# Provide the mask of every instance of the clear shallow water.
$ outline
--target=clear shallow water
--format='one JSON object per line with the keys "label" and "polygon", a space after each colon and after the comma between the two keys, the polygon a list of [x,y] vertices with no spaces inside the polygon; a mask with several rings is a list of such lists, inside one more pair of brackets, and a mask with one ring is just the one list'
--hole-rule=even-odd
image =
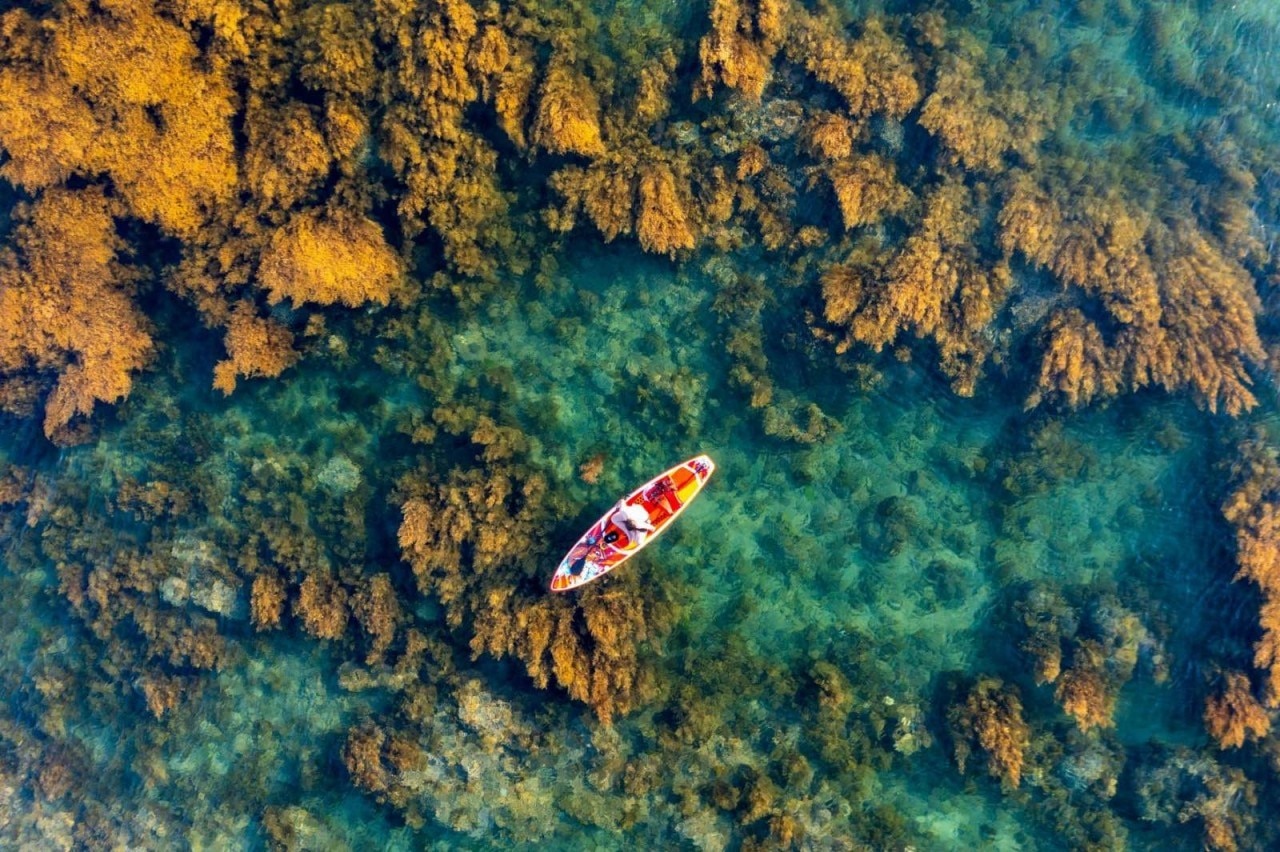
{"label": "clear shallow water", "polygon": [[[952,848],[1201,847],[1215,786],[1239,789],[1238,768],[1255,784],[1257,822],[1236,839],[1260,849],[1274,841],[1267,817],[1275,779],[1262,749],[1218,752],[1199,718],[1214,667],[1249,668],[1259,596],[1234,583],[1232,534],[1220,514],[1232,444],[1254,422],[1270,422],[1274,389],[1260,376],[1261,411],[1238,422],[1202,413],[1185,399],[1144,392],[1075,413],[1024,410],[1030,366],[993,367],[975,399],[957,398],[922,344],[909,360],[835,357],[801,319],[818,305],[813,286],[779,287],[780,269],[751,252],[700,252],[678,263],[643,254],[630,243],[575,239],[549,249],[541,276],[510,276],[463,308],[439,294],[383,310],[335,311],[301,363],[276,381],[246,380],[230,399],[207,387],[218,339],[182,334],[180,309],[158,296],[154,314],[169,344],[122,405],[104,412],[93,443],[59,451],[39,436],[38,424],[5,419],[0,460],[34,470],[40,484],[2,511],[0,603],[4,841],[28,846],[359,847],[739,848],[790,842],[803,848]],[[546,478],[560,503],[530,545],[555,559],[617,494],[696,451],[713,454],[720,468],[712,485],[671,531],[600,594],[660,601],[662,611],[640,642],[641,701],[609,726],[554,686],[539,689],[519,661],[469,653],[476,624],[451,624],[438,599],[418,586],[396,543],[406,480],[516,461]],[[252,578],[277,562],[299,579],[318,567],[352,589],[385,574],[400,601],[397,642],[380,658],[363,619],[352,619],[331,639],[291,602],[279,631],[257,632],[250,621]],[[1134,84],[1152,77],[1164,123],[1217,113],[1246,121],[1234,97],[1207,94],[1139,40],[1118,37],[1081,9],[1045,19],[1070,47],[1092,46]],[[975,753],[959,773],[951,708],[982,675],[1015,687],[1031,732],[1021,785],[1004,791]],[[1079,636],[1132,663],[1110,671],[1114,723],[1079,732],[1024,647],[1035,623],[1058,630],[1069,660]],[[1248,51],[1270,52],[1264,8],[1241,8],[1243,53],[1223,52],[1226,12],[1210,9],[1183,61],[1227,69],[1245,101],[1274,84]],[[1152,138],[1107,114],[1076,122],[1060,144],[1133,154]],[[734,345],[742,331],[759,340],[775,404],[754,408]],[[155,718],[152,668],[179,680],[179,698]],[[972,28],[997,43],[1026,22],[974,16]],[[758,319],[734,310],[753,281],[770,291]],[[361,776],[352,743],[374,741],[381,769]],[[1131,104],[1112,75],[1113,111]],[[409,629],[423,638],[425,650],[405,651]],[[1258,211],[1264,244],[1275,216]],[[546,582],[516,573],[519,588]],[[1250,798],[1227,789],[1230,808]]]}
{"label": "clear shallow water", "polygon": [[[713,691],[727,650],[739,680],[793,690],[711,695],[728,706],[712,737],[719,755],[689,758],[687,783],[708,784],[732,750],[728,765],[770,759],[765,743],[813,738],[802,681],[817,660],[853,654],[864,680],[851,686],[888,727],[871,740],[889,765],[849,787],[829,786],[832,815],[873,802],[897,810],[905,836],[927,846],[965,842],[1054,847],[1052,830],[1019,805],[956,774],[933,710],[939,679],[952,672],[994,672],[1020,680],[1039,723],[1064,736],[1070,729],[1046,688],[1029,685],[1009,622],[1009,608],[1033,586],[1128,600],[1174,660],[1192,660],[1206,640],[1224,640],[1213,606],[1242,606],[1243,588],[1225,586],[1221,520],[1205,486],[1217,423],[1182,402],[1148,398],[1061,420],[1025,414],[1016,400],[956,398],[940,380],[911,366],[890,365],[878,387],[860,392],[837,380],[804,389],[832,421],[830,438],[816,445],[785,444],[761,434],[759,419],[736,399],[712,346],[720,330],[705,321],[706,279],[620,248],[563,273],[580,291],[530,306],[503,303],[453,325],[447,372],[461,385],[487,382],[499,364],[531,377],[501,399],[511,420],[541,438],[529,450],[589,518],[654,460],[706,449],[718,459],[717,478],[679,526],[627,568],[641,588],[671,583],[677,613],[669,632],[646,644],[645,656],[671,690],[688,681]],[[130,803],[129,829],[178,832],[199,844],[262,842],[271,818],[299,821],[298,834],[344,844],[415,846],[438,834],[444,843],[484,844],[484,823],[459,819],[465,842],[432,823],[410,829],[350,789],[340,757],[348,728],[366,719],[394,720],[394,689],[352,689],[344,652],[296,633],[255,635],[246,622],[247,590],[240,586],[218,625],[235,647],[219,671],[200,676],[191,696],[161,721],[151,718],[136,693],[100,698],[101,707],[64,706],[61,725],[88,763],[117,779],[108,795]],[[222,528],[254,501],[273,503],[263,483],[289,491],[277,512],[310,525],[331,554],[364,562],[359,571],[400,570],[387,540],[399,518],[386,493],[403,465],[386,458],[389,447],[410,457],[394,426],[422,406],[425,394],[392,373],[303,364],[287,382],[254,383],[226,403],[209,394],[184,394],[169,375],[184,374],[184,350],[176,348],[167,367],[146,378],[93,445],[50,454],[32,441],[36,465],[58,480],[84,483],[82,510],[115,525],[137,522],[103,505],[126,476],[142,481],[183,473],[207,508],[147,529],[169,546],[236,539]],[[24,672],[48,665],[103,688],[104,671],[81,658],[97,641],[65,614],[52,565],[32,553],[34,534],[18,528],[7,548],[5,600],[38,602],[8,611],[6,669],[18,704],[49,713]],[[630,762],[655,754],[668,721],[645,709],[606,732],[581,709],[482,659],[467,681],[560,744],[564,753],[538,770],[548,788],[570,789],[600,761],[590,738],[603,737]],[[1177,677],[1159,687],[1140,671],[1118,694],[1116,736],[1136,749],[1150,739],[1201,744],[1196,715],[1185,706],[1200,685]],[[689,823],[658,800],[637,830],[608,821],[598,842],[710,843],[734,833],[725,819]],[[519,821],[491,824],[492,833],[585,842],[592,832],[545,793]],[[664,377],[683,371],[702,377],[705,396],[684,410],[665,397]],[[471,732],[451,709],[438,720],[462,740],[444,759],[467,765]],[[641,404],[628,411],[624,400],[651,386],[650,406],[685,418],[677,433]],[[449,636],[428,598],[411,597],[414,623]],[[602,451],[609,460],[600,482],[590,486],[575,475],[580,461]],[[444,786],[421,796],[428,813],[472,792]],[[334,504],[354,499],[365,528],[333,524]],[[542,313],[575,328],[567,337],[528,317]],[[466,772],[520,778],[522,768],[482,766]],[[347,459],[358,473],[350,480],[334,480],[335,459]],[[499,812],[519,805],[481,784]],[[660,313],[633,306],[638,290]],[[539,377],[531,372],[538,358],[553,366]],[[576,309],[585,289],[599,299]],[[656,328],[688,329],[674,340]]]}

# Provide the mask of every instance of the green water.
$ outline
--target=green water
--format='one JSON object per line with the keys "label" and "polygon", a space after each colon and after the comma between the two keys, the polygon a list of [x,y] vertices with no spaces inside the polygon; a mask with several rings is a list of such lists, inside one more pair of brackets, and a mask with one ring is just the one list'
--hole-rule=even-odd
{"label": "green water", "polygon": [[[955,394],[932,343],[903,336],[896,347],[837,355],[805,318],[823,306],[804,256],[785,264],[755,247],[697,249],[670,260],[583,227],[566,237],[543,234],[535,269],[505,269],[461,300],[429,278],[443,266],[430,243],[413,277],[423,289],[387,307],[325,309],[325,329],[300,341],[303,359],[277,379],[245,379],[229,398],[209,386],[222,344],[176,298],[153,286],[141,296],[163,346],[122,404],[97,408],[91,441],[63,449],[42,436],[39,417],[0,416],[0,475],[12,464],[31,473],[22,500],[0,507],[0,847],[22,848],[563,849],[1202,849],[1209,817],[1236,813],[1241,848],[1275,848],[1276,737],[1221,751],[1204,731],[1203,704],[1220,669],[1251,670],[1261,596],[1235,575],[1235,534],[1221,515],[1237,443],[1256,428],[1276,439],[1275,389],[1264,365],[1254,369],[1259,408],[1236,419],[1202,410],[1189,395],[1146,389],[1079,409],[1025,406],[1038,371],[1025,342],[988,367],[972,399]],[[551,495],[505,574],[506,591],[535,601],[561,554],[620,494],[697,452],[715,458],[717,474],[675,527],[589,594],[645,608],[649,631],[637,637],[635,706],[607,722],[509,654],[472,653],[486,626],[458,618],[404,560],[398,536],[406,497],[456,475],[542,477]],[[1105,64],[1048,146],[1132,168],[1153,150],[1186,143],[1178,128],[1240,140],[1261,189],[1249,192],[1260,248],[1249,263],[1265,303],[1257,321],[1268,342],[1275,270],[1274,145],[1276,25],[1262,4],[1124,7],[1122,26],[1087,2],[1050,9],[943,7],[996,54],[1037,26],[1053,33],[1035,59],[1046,80]],[[1029,732],[1020,784],[1003,786],[976,749],[960,772],[953,710],[984,676],[1016,691]],[[1066,648],[1084,638],[1105,647],[1110,721],[1082,732],[1038,674],[1030,641],[1053,630]],[[316,573],[355,590],[384,575],[398,603],[395,639],[380,653],[364,620],[344,615],[337,637],[321,638],[297,606],[294,578]],[[593,35],[608,51],[629,35],[643,45],[698,37],[706,15],[668,6],[619,7]],[[291,584],[279,629],[257,630],[251,619],[253,577],[278,567]],[[1053,295],[1043,272],[1015,263],[1012,312]],[[1186,186],[1152,166],[1134,182],[1170,205],[1187,204]],[[353,742],[376,738],[378,785],[353,768]],[[157,674],[179,685],[170,707],[149,708]],[[464,583],[473,558],[482,531],[460,536]],[[891,3],[847,11],[905,19],[913,11]],[[930,146],[908,119],[903,160]],[[866,239],[881,247],[901,238],[891,222]],[[306,314],[278,305],[271,315],[297,329]],[[1226,167],[1189,156],[1210,185]],[[831,212],[800,207],[795,218],[824,222]],[[752,404],[762,382],[771,388],[769,405]],[[1198,217],[1222,200],[1205,191]]]}
{"label": "green water", "polygon": [[[492,752],[481,723],[459,716],[443,688],[427,741],[449,771],[419,790],[426,825],[410,828],[348,787],[340,755],[348,727],[368,718],[395,725],[396,688],[354,689],[339,647],[286,634],[253,635],[243,586],[216,620],[231,644],[226,659],[172,714],[154,721],[136,693],[111,681],[111,667],[58,597],[54,570],[16,517],[6,551],[4,645],[10,724],[63,741],[104,786],[86,793],[126,843],[160,844],[179,834],[199,846],[264,842],[264,821],[284,813],[301,844],[414,847],[426,842],[482,846],[503,836],[560,843],[715,845],[739,832],[724,813],[686,813],[670,793],[625,794],[617,766],[661,759],[672,790],[697,790],[750,766],[777,770],[787,749],[810,755],[811,769],[781,789],[820,846],[877,826],[885,844],[1054,846],[1054,828],[1036,794],[1008,800],[986,782],[956,773],[937,715],[939,680],[958,672],[993,672],[1020,685],[1036,727],[1073,742],[1070,723],[1031,678],[1007,623],[1011,606],[1035,588],[1071,589],[1081,602],[1107,596],[1135,610],[1176,667],[1226,636],[1215,609],[1248,606],[1243,587],[1228,587],[1210,460],[1221,423],[1180,401],[1148,397],[1061,420],[1023,413],[1018,399],[960,400],[926,370],[889,362],[876,386],[862,391],[838,377],[812,376],[802,354],[780,344],[773,363],[798,397],[822,407],[830,436],[812,446],[771,439],[730,381],[718,345],[724,329],[706,308],[715,287],[704,274],[619,248],[562,268],[556,290],[525,300],[496,300],[453,320],[432,356],[436,370],[477,398],[499,400],[504,417],[530,436],[527,455],[581,510],[552,537],[562,546],[621,489],[671,460],[704,450],[717,459],[718,474],[678,525],[626,568],[640,587],[674,600],[674,629],[645,643],[643,654],[682,704],[690,685],[721,715],[698,721],[698,740],[672,742],[672,711],[659,702],[605,729],[554,691],[534,691],[518,670],[460,656],[462,684],[502,711],[496,736],[541,747]],[[40,470],[56,482],[75,483],[53,497],[132,540],[140,536],[187,557],[193,588],[241,537],[231,519],[262,511],[268,522],[303,525],[323,557],[368,573],[386,569],[409,587],[393,547],[398,510],[387,494],[417,452],[397,429],[423,412],[431,397],[410,379],[417,368],[379,370],[353,335],[345,366],[310,359],[283,381],[253,383],[228,401],[183,386],[200,348],[174,347],[88,446],[52,453],[32,439]],[[1156,686],[1142,665],[1118,696],[1115,735],[1067,747],[1141,750],[1149,739],[1199,746],[1204,740],[1186,703],[1201,686],[1179,674]],[[818,735],[809,678],[815,664],[830,659],[846,673],[856,709],[837,733],[863,752],[851,774],[814,755]],[[125,478],[180,481],[199,497],[192,511],[150,526],[108,504]],[[451,640],[431,600],[409,592],[413,624]],[[594,486],[578,479],[576,465],[604,452],[605,472]],[[1161,825],[1162,843],[1179,836],[1195,846],[1195,830]],[[595,824],[565,801],[587,796]],[[45,696],[40,673],[70,684]],[[379,362],[397,363],[394,343],[380,343]],[[1137,821],[1128,828],[1131,843],[1151,830]]]}

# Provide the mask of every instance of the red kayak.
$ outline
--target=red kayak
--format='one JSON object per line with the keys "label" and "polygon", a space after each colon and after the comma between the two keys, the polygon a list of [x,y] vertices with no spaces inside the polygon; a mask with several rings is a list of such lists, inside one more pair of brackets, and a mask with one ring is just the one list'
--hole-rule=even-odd
{"label": "red kayak", "polygon": [[[635,555],[666,529],[699,493],[714,471],[715,464],[707,455],[699,455],[661,474],[638,488],[613,507],[582,536],[560,563],[551,580],[550,589],[555,592],[572,590],[604,575]],[[653,531],[637,530],[629,521],[646,519]]]}

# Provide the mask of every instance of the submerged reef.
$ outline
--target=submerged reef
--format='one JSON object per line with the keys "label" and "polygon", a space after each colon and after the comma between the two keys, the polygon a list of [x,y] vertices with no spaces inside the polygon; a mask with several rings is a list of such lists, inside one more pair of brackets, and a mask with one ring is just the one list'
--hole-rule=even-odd
{"label": "submerged reef", "polygon": [[[0,845],[164,847],[180,835],[196,846],[360,847],[553,844],[754,850],[1015,846],[1268,848],[1277,844],[1274,798],[1280,764],[1280,468],[1275,431],[1280,204],[1274,116],[1280,25],[1261,3],[922,4],[712,0],[705,4],[342,0],[322,3],[29,0],[0,13],[0,601],[0,780]],[[550,567],[608,503],[681,455],[715,454],[718,479],[662,544],[577,594],[547,594]]]}

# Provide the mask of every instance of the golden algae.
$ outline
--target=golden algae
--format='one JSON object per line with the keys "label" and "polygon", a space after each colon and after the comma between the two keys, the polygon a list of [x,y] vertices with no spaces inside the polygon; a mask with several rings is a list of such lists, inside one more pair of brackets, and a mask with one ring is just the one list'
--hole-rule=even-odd
{"label": "golden algae", "polygon": [[1023,717],[1023,709],[1016,689],[1008,687],[996,678],[980,678],[948,712],[948,724],[954,739],[954,756],[960,771],[964,772],[968,759],[975,749],[986,756],[988,772],[1010,788],[1019,787],[1030,738],[1029,728]]}
{"label": "golden algae", "polygon": [[[521,269],[532,261],[521,237],[537,189],[513,184],[474,110],[490,109],[508,141],[541,157],[586,156],[591,163],[553,168],[548,179],[565,204],[543,211],[552,232],[572,229],[581,210],[607,239],[632,234],[645,249],[664,255],[694,249],[709,237],[721,248],[757,241],[813,269],[830,263],[827,251],[799,259],[826,239],[819,228],[792,224],[796,195],[829,186],[846,229],[862,231],[892,216],[922,238],[907,245],[883,297],[864,298],[850,314],[864,327],[852,337],[878,349],[898,326],[935,343],[958,391],[973,393],[985,360],[1005,357],[996,324],[1007,287],[1004,254],[1040,265],[1097,301],[1127,332],[1111,340],[1068,303],[1038,324],[1042,373],[1028,400],[1080,404],[1146,385],[1190,389],[1205,405],[1237,411],[1253,404],[1247,369],[1262,358],[1245,272],[1193,216],[1155,217],[1124,197],[1083,198],[1080,213],[1055,209],[1075,188],[1053,176],[1057,163],[1078,172],[1081,152],[1047,131],[1077,120],[1091,92],[1077,67],[1057,63],[1028,29],[1008,63],[981,37],[931,11],[905,24],[874,16],[850,26],[839,14],[783,2],[714,4],[698,49],[696,94],[708,99],[722,86],[758,104],[763,123],[725,127],[718,112],[748,116],[731,98],[719,98],[696,136],[669,126],[678,60],[672,46],[636,63],[637,86],[620,86],[614,61],[558,47],[557,28],[578,27],[584,40],[601,26],[585,9],[566,15],[447,2],[414,10],[384,4],[363,17],[347,4],[268,13],[228,7],[68,9],[39,23],[26,12],[11,12],[6,47],[13,93],[9,169],[35,190],[77,176],[109,175],[124,199],[122,214],[151,221],[184,241],[184,259],[164,282],[192,301],[208,323],[224,327],[252,287],[264,287],[270,300],[354,305],[387,300],[401,241],[433,234],[449,267],[465,276],[492,280],[499,257]],[[1007,171],[1010,180],[979,192],[968,221],[986,221],[994,204],[1002,225],[997,246],[973,230],[948,238],[974,247],[953,281],[927,274],[937,218],[911,202],[957,166],[992,176]],[[806,147],[821,163],[812,172],[759,159],[791,133],[764,111],[783,101],[764,98],[775,69],[812,75],[787,103],[808,126]],[[103,131],[19,134],[49,118],[45,97],[59,98],[58,119],[72,122],[115,97],[130,120]],[[891,129],[919,110],[919,125],[943,146],[910,177],[899,175]],[[960,326],[919,315],[933,287],[964,294]],[[53,149],[38,157],[29,146],[87,137],[101,147],[139,146],[126,157]],[[91,69],[77,58],[94,38],[142,57]],[[1220,198],[1229,252],[1246,245],[1249,212]],[[369,232],[372,205],[388,203],[400,213],[395,247]],[[1253,192],[1248,165],[1224,148],[1218,156],[1243,192]],[[1073,259],[1076,243],[1103,227],[1112,231],[1089,258]],[[370,39],[406,47],[385,63],[374,62]],[[365,153],[373,149],[395,180],[375,180]],[[32,396],[16,378],[5,384],[17,407]],[[232,103],[228,85],[239,76],[249,87],[243,103]],[[244,151],[230,144],[235,109],[244,128]],[[290,73],[307,89],[306,100],[282,91]],[[233,210],[232,190],[257,210],[257,218]],[[191,29],[211,21],[214,39],[197,44]],[[833,113],[820,97],[825,89],[838,94],[844,109]],[[158,157],[167,163],[199,162],[199,168],[155,169]],[[224,364],[216,384],[228,389],[237,373]],[[476,287],[438,278],[462,298]],[[55,61],[41,67],[34,58],[47,45]],[[266,58],[261,65],[241,62],[248,51]],[[352,277],[349,266],[370,266],[370,275]],[[723,155],[753,151],[745,161]]]}
{"label": "golden algae", "polygon": [[787,28],[786,17],[791,5],[785,0],[766,0],[742,2],[735,0],[713,0],[709,11],[710,29],[699,42],[700,79],[695,89],[695,95],[707,97],[712,95],[717,85],[724,85],[741,92],[747,97],[759,102],[769,77],[772,61],[780,48]]}
{"label": "golden algae", "polygon": [[23,9],[6,12],[6,31],[21,34],[7,39],[5,83],[0,93],[0,141],[12,158],[5,168],[8,177],[32,191],[59,184],[75,174],[89,179],[108,174],[130,213],[181,236],[195,236],[211,206],[229,198],[238,177],[230,122],[234,109],[230,82],[225,67],[203,65],[190,32],[149,4],[118,3],[101,9],[73,3],[37,23]]}
{"label": "golden algae", "polygon": [[321,213],[297,217],[272,235],[262,255],[258,270],[259,285],[266,290],[269,304],[288,298],[297,306],[310,301],[324,306],[340,302],[352,308],[370,302],[387,303],[400,275],[399,259],[386,243],[379,226],[368,219],[357,219],[341,213],[328,217]]}
{"label": "golden algae", "polygon": [[1251,741],[1266,737],[1271,728],[1270,718],[1265,709],[1253,694],[1248,675],[1241,671],[1223,672],[1221,690],[1207,699],[1204,714],[1205,727],[1223,749],[1239,748],[1247,739]]}
{"label": "golden algae", "polygon": [[1062,283],[1082,289],[1122,329],[1108,345],[1094,324],[1081,315],[1058,314],[1041,370],[1040,389],[1032,394],[1028,405],[1038,404],[1044,392],[1064,394],[1069,403],[1078,404],[1125,389],[1157,384],[1169,390],[1189,389],[1206,408],[1237,414],[1256,405],[1246,365],[1262,361],[1263,353],[1255,316],[1260,307],[1248,271],[1228,256],[1211,239],[1182,220],[1162,221],[1116,194],[1076,198],[1074,209],[1067,208],[1023,175],[1017,175],[1000,215],[1001,243],[1007,252],[1019,252],[1035,263],[1049,268]]}
{"label": "golden algae", "polygon": [[1263,595],[1259,622],[1263,633],[1254,646],[1254,665],[1262,671],[1265,701],[1273,709],[1280,703],[1280,584],[1280,542],[1277,538],[1277,510],[1275,492],[1280,480],[1280,467],[1275,449],[1264,439],[1257,437],[1240,442],[1237,457],[1232,466],[1234,487],[1222,507],[1223,516],[1235,530],[1237,579],[1251,580]]}
{"label": "golden algae", "polygon": [[[926,201],[921,229],[907,239],[900,253],[891,259],[880,258],[869,270],[835,265],[824,271],[822,278],[826,320],[849,326],[836,348],[845,351],[856,341],[877,350],[894,343],[903,329],[937,342],[943,370],[953,379],[953,387],[962,395],[973,395],[980,371],[992,347],[984,331],[999,309],[1011,284],[1008,267],[1001,265],[989,270],[982,265],[972,244],[980,221],[973,211],[973,195],[962,183],[952,182],[939,187]],[[870,278],[885,282],[877,287],[865,286]]]}
{"label": "golden algae", "polygon": [[52,189],[22,212],[13,247],[0,257],[0,379],[18,379],[29,366],[57,378],[45,402],[44,430],[49,439],[71,439],[74,417],[91,414],[97,402],[115,403],[128,394],[134,374],[145,365],[153,349],[147,322],[131,301],[135,279],[118,257],[123,248],[112,219],[115,206],[101,191],[90,189],[79,191]]}
{"label": "golden algae", "polygon": [[534,144],[554,154],[574,153],[590,157],[605,153],[605,146],[601,138],[600,107],[589,81],[581,73],[554,59],[547,69],[538,94],[538,106],[533,120],[532,139]]}
{"label": "golden algae", "polygon": [[258,316],[251,302],[242,301],[233,308],[226,327],[225,346],[228,358],[214,366],[213,387],[229,395],[235,388],[239,376],[262,376],[274,378],[297,362],[298,355],[293,346],[293,334],[281,324]]}
{"label": "golden algae", "polygon": [[883,114],[893,119],[901,119],[916,106],[922,96],[915,63],[907,48],[898,37],[887,31],[881,18],[869,17],[861,25],[859,35],[850,39],[830,17],[815,16],[797,7],[787,33],[785,51],[788,58],[804,67],[819,81],[832,87],[846,102],[850,115],[855,121],[865,120],[875,114]]}
{"label": "golden algae", "polygon": [[[1053,113],[1044,89],[1017,85],[1017,81],[1029,74],[1024,62],[1011,68],[1008,54],[988,57],[986,48],[969,33],[960,32],[943,36],[935,33],[931,38],[947,40],[921,108],[920,125],[941,141],[950,159],[971,171],[998,173],[1005,169],[1007,153],[1015,153],[1025,160],[1034,162],[1037,148],[1047,135]],[[1000,62],[1003,72],[997,80],[990,80],[981,73],[982,66],[989,61]]]}
{"label": "golden algae", "polygon": [[520,659],[537,686],[557,685],[573,698],[588,703],[603,720],[631,709],[646,695],[648,677],[638,656],[638,644],[660,635],[667,608],[662,601],[641,593],[639,586],[585,594],[577,598],[547,597],[535,569],[546,562],[538,519],[548,519],[546,484],[540,477],[494,466],[452,473],[443,487],[409,481],[405,486],[413,496],[405,501],[398,539],[423,591],[440,599],[452,627],[470,626],[472,653]]}

